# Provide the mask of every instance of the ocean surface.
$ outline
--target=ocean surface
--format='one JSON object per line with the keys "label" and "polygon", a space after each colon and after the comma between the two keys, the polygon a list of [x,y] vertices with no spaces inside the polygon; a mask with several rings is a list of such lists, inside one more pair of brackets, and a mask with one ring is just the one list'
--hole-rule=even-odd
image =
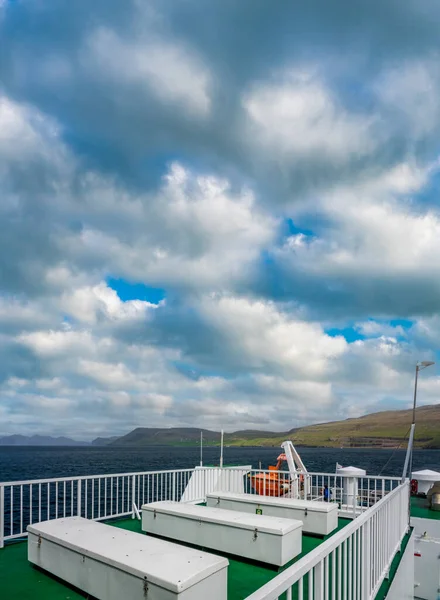
{"label": "ocean surface", "polygon": [[[99,447],[0,447],[0,481],[11,481],[87,475],[95,475],[171,469],[191,468],[200,463],[200,450],[195,447],[168,447],[162,446],[138,449]],[[369,475],[401,476],[406,450],[352,449],[299,448],[300,455],[308,470],[312,472],[334,472],[337,461],[344,466],[354,466],[365,469]],[[266,468],[271,464],[276,464],[276,459],[281,450],[277,448],[247,448],[225,447],[224,452],[224,465],[250,464],[255,468]],[[440,450],[415,450],[413,460],[413,471],[425,468],[440,471]],[[207,447],[203,453],[204,465],[214,465],[219,463],[219,448]]]}

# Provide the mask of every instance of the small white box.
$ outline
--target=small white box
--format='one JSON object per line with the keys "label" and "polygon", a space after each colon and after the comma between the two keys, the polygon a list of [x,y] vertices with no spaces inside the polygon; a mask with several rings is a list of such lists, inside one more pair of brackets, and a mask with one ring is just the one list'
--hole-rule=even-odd
{"label": "small white box", "polygon": [[264,516],[196,505],[165,501],[142,505],[142,529],[148,533],[178,540],[203,547],[275,565],[282,566],[302,552],[302,523],[296,520]]}
{"label": "small white box", "polygon": [[251,494],[238,494],[226,492],[207,493],[207,505],[211,507],[225,508],[225,509],[298,520],[303,522],[303,532],[324,535],[331,533],[338,525],[338,508],[336,504],[316,501],[298,500],[289,498],[273,497]]}
{"label": "small white box", "polygon": [[78,517],[68,517],[28,526],[28,559],[32,563],[100,600],[120,600],[125,598],[132,600],[205,600],[227,600],[227,560],[204,552]]}

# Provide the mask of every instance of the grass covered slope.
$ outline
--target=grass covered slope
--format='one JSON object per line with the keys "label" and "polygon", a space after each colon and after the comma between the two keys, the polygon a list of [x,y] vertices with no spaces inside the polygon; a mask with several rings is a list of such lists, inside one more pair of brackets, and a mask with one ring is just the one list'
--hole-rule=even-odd
{"label": "grass covered slope", "polygon": [[[292,440],[295,445],[329,447],[394,447],[407,436],[411,422],[412,410],[386,411],[348,420],[312,425],[280,433],[249,430],[226,433],[224,437],[225,444],[231,446],[278,446],[286,439]],[[166,429],[138,428],[128,434],[111,442],[111,445],[139,447],[155,445],[198,445],[200,438],[200,428],[170,428]],[[417,408],[416,446],[420,448],[440,448],[440,405],[434,405]],[[209,430],[203,430],[204,445],[220,445],[220,433]]]}
{"label": "grass covered slope", "polygon": [[[412,410],[404,410],[400,411],[388,411],[376,413],[353,419],[349,419],[342,421],[308,426],[292,432],[291,438],[294,443],[308,445],[334,447],[339,445],[364,447],[368,446],[385,447],[390,446],[395,447],[397,442],[408,435],[412,417]],[[416,411],[416,446],[422,448],[440,448],[440,405],[419,407]]]}

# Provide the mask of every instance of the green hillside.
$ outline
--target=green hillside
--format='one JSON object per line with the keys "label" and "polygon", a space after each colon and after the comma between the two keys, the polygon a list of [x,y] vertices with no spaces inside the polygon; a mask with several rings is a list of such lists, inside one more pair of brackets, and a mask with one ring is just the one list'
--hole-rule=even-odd
{"label": "green hillside", "polygon": [[[249,430],[225,433],[224,440],[225,445],[234,446],[278,446],[287,439],[300,446],[339,447],[376,447],[380,448],[395,447],[407,437],[411,422],[412,410],[387,411],[341,421],[312,425],[283,432],[270,432]],[[123,437],[110,441],[110,445],[138,447],[157,445],[197,445],[200,440],[200,428],[137,428]],[[440,405],[423,406],[417,409],[415,443],[418,448],[440,448]],[[202,430],[205,445],[220,445],[220,433],[209,430]]]}
{"label": "green hillside", "polygon": [[[215,446],[220,444],[220,432],[196,428],[137,428],[124,436],[109,441],[108,445],[139,447],[158,445],[171,445],[175,446],[184,445],[189,445],[193,446],[199,444],[200,440],[200,433],[202,432],[204,445],[213,445]],[[234,444],[243,445],[249,440],[254,441],[258,438],[264,441],[270,440],[280,434],[272,432],[250,431],[239,431],[232,434],[225,434],[224,439],[226,444],[230,445]],[[102,438],[99,438],[102,444]]]}

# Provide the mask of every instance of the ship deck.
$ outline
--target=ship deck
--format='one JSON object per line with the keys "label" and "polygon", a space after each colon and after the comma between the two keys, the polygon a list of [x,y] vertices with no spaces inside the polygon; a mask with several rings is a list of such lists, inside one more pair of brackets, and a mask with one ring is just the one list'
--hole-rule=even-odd
{"label": "ship deck", "polygon": [[[27,541],[23,540],[7,544],[4,549],[0,551],[0,567],[1,597],[7,600],[72,600],[91,597],[29,564],[27,560]],[[282,568],[278,569],[229,556],[228,583],[228,600],[242,600],[271,580],[279,573],[297,561],[344,527],[352,521],[343,518],[339,518],[338,528],[327,537],[317,537],[303,534],[302,540],[303,550],[301,554]],[[440,512],[429,510],[426,499],[420,498],[411,498],[411,516],[422,518],[436,519],[440,520]],[[141,522],[130,518],[111,521],[108,524],[145,535],[141,530]],[[389,579],[385,580],[377,595],[378,600],[385,598],[395,571],[399,563],[402,553],[399,553],[394,559]],[[409,537],[406,536],[403,545],[403,550]]]}
{"label": "ship deck", "polygon": [[[0,551],[0,569],[1,597],[7,600],[73,600],[91,597],[44,572],[30,565],[27,560],[27,540],[7,544],[4,549]],[[351,520],[339,518],[338,528],[327,537],[316,537],[303,534],[302,541],[303,550],[301,554],[282,568],[278,569],[229,556],[228,581],[228,600],[242,600],[272,579],[280,572],[301,558],[319,545],[326,539],[348,524]],[[145,535],[141,530],[141,524],[139,520],[125,519],[111,522],[109,524]]]}
{"label": "ship deck", "polygon": [[429,509],[428,504],[428,499],[421,497],[411,497],[411,516],[418,518],[425,518],[429,519],[440,520],[440,511],[436,511]]}

